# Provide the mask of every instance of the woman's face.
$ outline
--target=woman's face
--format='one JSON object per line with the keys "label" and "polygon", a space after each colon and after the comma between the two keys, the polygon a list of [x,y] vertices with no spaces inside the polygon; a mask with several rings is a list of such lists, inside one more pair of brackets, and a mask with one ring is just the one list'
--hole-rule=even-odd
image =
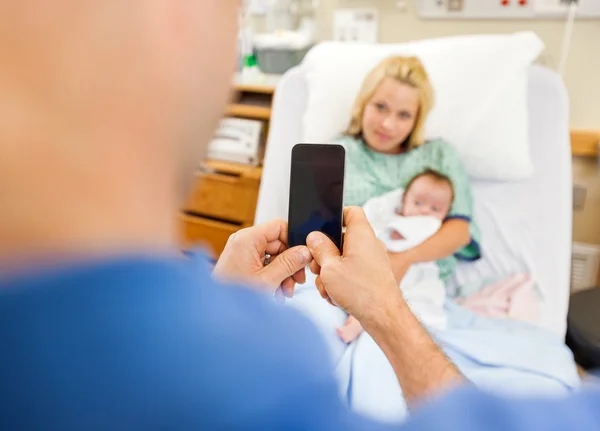
{"label": "woman's face", "polygon": [[405,141],[412,131],[416,122],[419,109],[419,95],[418,90],[406,84],[400,83],[391,78],[386,77],[377,88],[372,98],[368,101],[363,114],[362,123],[363,136],[368,146],[375,151],[390,154],[398,154],[401,150],[400,145]]}

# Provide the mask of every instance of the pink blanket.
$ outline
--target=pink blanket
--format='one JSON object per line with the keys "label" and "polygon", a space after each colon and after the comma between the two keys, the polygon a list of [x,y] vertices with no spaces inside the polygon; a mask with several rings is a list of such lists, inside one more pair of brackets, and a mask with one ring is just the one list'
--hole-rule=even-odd
{"label": "pink blanket", "polygon": [[535,323],[538,320],[540,312],[539,297],[536,292],[535,283],[528,274],[517,274],[498,281],[465,298],[459,298],[455,301],[461,306],[481,315],[494,318],[504,318]]}

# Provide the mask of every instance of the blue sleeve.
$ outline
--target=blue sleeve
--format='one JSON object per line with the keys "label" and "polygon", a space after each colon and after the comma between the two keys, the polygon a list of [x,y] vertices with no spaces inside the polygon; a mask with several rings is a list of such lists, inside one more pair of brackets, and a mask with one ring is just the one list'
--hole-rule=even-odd
{"label": "blue sleeve", "polygon": [[120,263],[72,273],[37,276],[35,283],[5,286],[0,282],[0,429],[97,430],[124,429],[233,430],[250,429],[262,430],[359,431],[397,430],[404,431],[480,431],[562,431],[600,429],[600,393],[581,394],[566,400],[508,401],[465,388],[421,406],[407,423],[396,428],[353,414],[342,402],[327,349],[315,326],[297,312],[275,305],[271,299],[248,289],[216,285],[204,269],[201,276],[171,264],[150,261],[136,264]]}
{"label": "blue sleeve", "polygon": [[74,271],[65,275],[46,275],[33,285],[5,287],[0,281],[0,412],[0,429],[75,430],[156,429],[203,430],[382,430],[387,428],[354,414],[342,403],[325,343],[314,326],[297,312],[275,304],[272,298],[249,289],[215,284],[204,267],[192,273],[182,266],[151,261],[143,264],[120,264],[100,267],[93,271]]}
{"label": "blue sleeve", "polygon": [[442,398],[418,409],[405,425],[403,431],[529,431],[537,430],[550,431],[600,430],[600,390],[584,392],[569,398],[528,400],[520,397],[515,399],[503,398],[483,393],[473,388],[463,388],[448,394]]}
{"label": "blue sleeve", "polygon": [[[225,287],[222,292],[227,308],[220,311],[215,317],[220,322],[227,321],[218,341],[197,354],[206,358],[200,362],[206,364],[208,357],[212,356],[215,362],[212,370],[204,370],[206,377],[212,380],[211,386],[218,388],[211,396],[214,403],[210,408],[217,429],[267,429],[324,431],[335,430],[387,430],[388,426],[373,422],[352,412],[341,400],[333,366],[325,343],[315,326],[297,311],[274,304],[270,298],[262,297],[244,288]],[[217,321],[208,324],[218,325]]]}

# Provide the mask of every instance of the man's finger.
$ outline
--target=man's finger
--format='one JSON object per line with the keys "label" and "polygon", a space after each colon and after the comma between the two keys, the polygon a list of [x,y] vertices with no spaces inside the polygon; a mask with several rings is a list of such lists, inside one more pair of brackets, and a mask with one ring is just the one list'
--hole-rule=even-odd
{"label": "man's finger", "polygon": [[364,211],[361,207],[352,206],[350,207],[344,207],[344,224],[347,228],[351,228],[353,226],[357,226],[364,225],[371,226]]}
{"label": "man's finger", "polygon": [[299,246],[286,250],[277,256],[270,263],[261,270],[262,278],[269,283],[273,285],[279,285],[286,279],[292,276],[301,270],[312,261],[312,256],[310,252],[306,247]]}
{"label": "man's finger", "polygon": [[266,247],[265,252],[266,253],[272,255],[277,255],[281,253],[287,249],[287,244],[281,240],[277,239],[277,240],[269,242]]}
{"label": "man's finger", "polygon": [[320,277],[317,277],[315,281],[315,285],[317,288],[321,297],[324,299],[328,299],[329,297],[324,285]]}
{"label": "man's finger", "polygon": [[318,276],[320,273],[321,269],[318,263],[314,260],[310,263],[310,269],[313,274]]}
{"label": "man's finger", "polygon": [[307,244],[309,249],[318,265],[322,267],[329,261],[340,257],[340,252],[336,245],[324,234],[320,232],[311,232],[307,238]]}
{"label": "man's finger", "polygon": [[320,277],[317,277],[315,283],[316,286],[322,298],[326,300],[329,304],[335,307],[335,305],[327,292],[323,283]]}
{"label": "man's finger", "polygon": [[265,244],[267,244],[277,240],[287,244],[287,222],[281,219],[277,219],[265,223],[241,230],[239,233],[241,237],[251,234],[252,237],[257,239]]}
{"label": "man's finger", "polygon": [[292,277],[295,282],[296,283],[302,285],[306,283],[306,275],[305,268],[302,268],[302,269],[293,275]]}
{"label": "man's finger", "polygon": [[282,282],[281,287],[283,294],[286,298],[293,298],[295,289],[295,281],[291,278],[287,278]]}

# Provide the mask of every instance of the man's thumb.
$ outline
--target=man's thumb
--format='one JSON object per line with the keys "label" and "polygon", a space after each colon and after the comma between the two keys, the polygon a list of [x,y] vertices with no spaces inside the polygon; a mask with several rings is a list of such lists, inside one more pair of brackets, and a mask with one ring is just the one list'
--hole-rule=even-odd
{"label": "man's thumb", "polygon": [[319,266],[326,265],[324,264],[331,259],[340,257],[340,252],[336,245],[324,234],[320,232],[311,232],[307,238],[307,245],[311,252],[313,257]]}
{"label": "man's thumb", "polygon": [[280,285],[283,281],[289,277],[291,277],[299,271],[305,268],[312,260],[312,256],[310,252],[306,247],[299,246],[284,251],[280,254],[268,265],[262,269],[262,272],[267,281],[274,285]]}

